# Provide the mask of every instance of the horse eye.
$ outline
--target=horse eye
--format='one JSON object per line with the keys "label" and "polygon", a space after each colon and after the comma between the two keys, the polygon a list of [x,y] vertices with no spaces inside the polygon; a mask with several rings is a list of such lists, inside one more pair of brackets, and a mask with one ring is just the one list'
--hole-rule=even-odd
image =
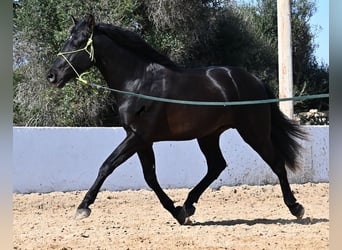
{"label": "horse eye", "polygon": [[72,46],[76,47],[80,46],[82,42],[78,36],[76,35],[71,35],[69,38],[69,40],[72,45]]}

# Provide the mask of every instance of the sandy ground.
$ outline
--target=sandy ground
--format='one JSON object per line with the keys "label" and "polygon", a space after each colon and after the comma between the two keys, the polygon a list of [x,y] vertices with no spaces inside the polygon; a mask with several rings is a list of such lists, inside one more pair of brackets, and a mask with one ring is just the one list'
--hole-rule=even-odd
{"label": "sandy ground", "polygon": [[[56,192],[45,194],[13,194],[13,243],[14,249],[56,249],[60,250],[79,249],[253,249],[329,249],[329,184],[309,184],[291,186],[297,198],[306,209],[306,213],[301,221],[292,216],[283,202],[279,185],[222,187],[218,190],[208,189],[203,195],[196,206],[197,210],[192,218],[193,224],[189,226],[180,226],[167,211],[163,209],[153,192],[147,190],[114,192],[104,191],[100,192],[92,208],[92,214],[88,218],[81,220],[73,220],[76,208],[84,196],[84,191],[62,193]],[[166,191],[177,205],[182,205],[189,189],[171,189]]]}

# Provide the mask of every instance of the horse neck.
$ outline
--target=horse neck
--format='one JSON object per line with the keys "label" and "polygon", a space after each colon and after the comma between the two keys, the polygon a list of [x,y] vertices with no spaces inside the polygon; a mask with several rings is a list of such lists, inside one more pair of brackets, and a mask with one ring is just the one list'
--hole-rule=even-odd
{"label": "horse neck", "polygon": [[102,36],[94,41],[94,46],[96,65],[104,77],[108,85],[113,88],[120,89],[127,89],[126,83],[130,81],[134,81],[137,79],[142,77],[146,68],[148,65],[148,63],[131,52],[126,49],[119,46],[104,36]]}

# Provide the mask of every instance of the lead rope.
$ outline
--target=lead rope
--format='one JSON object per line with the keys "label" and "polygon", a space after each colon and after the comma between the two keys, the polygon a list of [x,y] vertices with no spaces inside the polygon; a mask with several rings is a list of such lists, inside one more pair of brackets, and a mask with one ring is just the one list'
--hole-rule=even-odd
{"label": "lead rope", "polygon": [[[135,93],[133,92],[120,90],[107,87],[93,83],[89,83],[89,85],[93,87],[100,88],[110,91],[116,92],[122,94],[130,95],[149,100],[170,103],[190,105],[213,106],[224,106],[247,105],[260,104],[280,102],[285,101],[300,101],[310,99],[329,98],[329,94],[320,94],[304,96],[300,96],[287,98],[280,98],[261,100],[234,101],[222,102],[214,102],[196,101],[180,100],[164,98]],[[85,84],[88,84],[87,80],[82,77],[91,72],[86,72],[79,74],[72,64],[66,57],[65,55],[79,52],[83,51],[87,52],[91,61],[95,61],[94,54],[93,39],[92,41],[93,34],[91,34],[85,47],[74,51],[60,52],[56,56],[62,56],[71,67],[77,75],[76,79]],[[90,47],[90,50],[87,48]]]}
{"label": "lead rope", "polygon": [[289,101],[301,101],[310,99],[314,99],[329,98],[329,94],[318,94],[302,96],[297,96],[286,98],[279,98],[259,100],[232,101],[191,101],[187,100],[175,99],[165,98],[147,95],[137,93],[128,91],[120,90],[93,83],[89,83],[89,85],[98,89],[102,89],[126,95],[133,96],[144,99],[154,101],[168,103],[188,105],[201,106],[234,106],[249,105],[262,104],[275,103]]}

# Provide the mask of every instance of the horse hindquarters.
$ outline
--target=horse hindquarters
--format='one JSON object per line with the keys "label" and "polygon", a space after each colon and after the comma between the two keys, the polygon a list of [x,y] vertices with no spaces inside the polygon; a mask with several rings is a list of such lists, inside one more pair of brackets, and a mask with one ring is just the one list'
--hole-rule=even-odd
{"label": "horse hindquarters", "polygon": [[293,136],[298,137],[301,135],[298,128],[290,121],[283,116],[276,103],[269,105],[260,105],[252,107],[253,111],[240,113],[240,121],[237,130],[246,143],[248,143],[262,158],[271,168],[278,178],[280,183],[284,201],[290,210],[292,214],[298,218],[302,217],[304,213],[304,209],[296,200],[290,188],[287,176],[287,172],[284,164],[287,163],[291,170],[295,170],[295,161],[298,147],[298,143],[294,140]]}

